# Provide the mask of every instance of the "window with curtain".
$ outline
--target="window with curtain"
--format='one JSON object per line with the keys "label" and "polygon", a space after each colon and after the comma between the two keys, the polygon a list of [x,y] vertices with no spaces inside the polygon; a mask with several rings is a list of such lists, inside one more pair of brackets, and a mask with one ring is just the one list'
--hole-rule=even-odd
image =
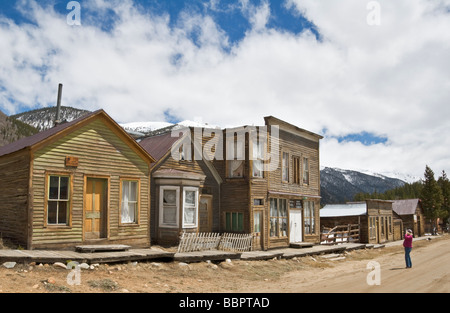
{"label": "window with curtain", "polygon": [[283,199],[271,198],[270,201],[270,237],[287,237],[287,200]]}
{"label": "window with curtain", "polygon": [[70,184],[70,176],[63,176],[50,175],[48,178],[48,183],[47,208],[47,225],[69,225],[69,212],[70,190],[69,192]]}
{"label": "window with curtain", "polygon": [[121,211],[121,223],[137,223],[138,211],[138,188],[139,184],[138,181],[128,180],[122,180],[122,188]]}
{"label": "window with curtain", "polygon": [[198,205],[198,188],[185,187],[183,191],[183,227],[197,227]]}
{"label": "window with curtain", "polygon": [[227,143],[227,145],[233,145],[234,149],[234,151],[232,155],[227,155],[228,177],[231,178],[240,178],[244,177],[244,169],[245,161],[244,163],[245,153],[243,143],[239,143],[236,141],[232,141],[234,142]]}
{"label": "window with curtain", "polygon": [[160,189],[160,207],[159,218],[160,226],[169,227],[178,227],[178,219],[179,197],[179,193],[180,187],[166,187],[162,186]]}
{"label": "window with curtain", "polygon": [[315,215],[314,202],[312,201],[304,201],[304,222],[305,234],[315,234]]}

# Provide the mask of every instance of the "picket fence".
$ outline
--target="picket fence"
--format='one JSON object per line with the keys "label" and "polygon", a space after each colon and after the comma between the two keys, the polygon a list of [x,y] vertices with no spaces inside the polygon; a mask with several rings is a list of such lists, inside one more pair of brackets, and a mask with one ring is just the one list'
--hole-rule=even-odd
{"label": "picket fence", "polygon": [[216,233],[189,233],[183,232],[180,238],[180,242],[178,246],[178,253],[211,250],[217,250],[239,252],[252,251],[252,241],[253,237],[252,234],[240,234],[226,233],[222,234]]}

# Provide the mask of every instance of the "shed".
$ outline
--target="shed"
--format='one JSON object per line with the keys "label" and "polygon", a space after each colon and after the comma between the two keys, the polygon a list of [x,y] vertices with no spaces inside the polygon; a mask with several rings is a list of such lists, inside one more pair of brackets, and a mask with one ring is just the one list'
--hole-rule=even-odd
{"label": "shed", "polygon": [[47,130],[0,148],[0,231],[1,235],[28,249],[42,248],[49,249],[71,247],[81,244],[89,244],[124,243],[135,246],[149,246],[150,166],[155,160],[107,114],[101,109],[71,122],[60,124]]}
{"label": "shed", "polygon": [[413,230],[413,234],[415,237],[419,236],[423,236],[425,232],[425,220],[423,212],[422,205],[420,199],[408,199],[404,200],[393,200],[393,209],[396,214],[402,219],[404,227]]}
{"label": "shed", "polygon": [[365,243],[379,243],[394,240],[394,223],[398,223],[402,221],[394,215],[392,208],[392,201],[376,200],[367,200],[363,202],[332,205],[327,205],[320,210],[320,222],[323,227],[332,228],[339,225],[359,224],[360,228],[360,242]]}

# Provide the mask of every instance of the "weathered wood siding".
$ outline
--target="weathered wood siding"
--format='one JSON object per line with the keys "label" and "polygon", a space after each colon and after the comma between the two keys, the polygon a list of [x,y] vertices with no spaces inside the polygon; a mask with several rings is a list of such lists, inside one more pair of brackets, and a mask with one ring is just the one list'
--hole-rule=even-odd
{"label": "weathered wood siding", "polygon": [[29,179],[30,159],[28,149],[24,151],[4,156],[0,158],[0,171],[1,175],[0,180],[0,238],[6,238],[10,240],[14,243],[24,248],[27,248],[28,238],[28,225]]}
{"label": "weathered wood siding", "polygon": [[[83,206],[85,177],[100,177],[109,179],[108,193],[107,224],[107,242],[122,242],[135,245],[149,246],[149,189],[149,165],[115,133],[104,121],[97,119],[66,136],[34,152],[33,172],[33,247],[52,247],[56,245],[69,245],[83,242]],[[66,173],[72,175],[71,216],[70,225],[65,227],[47,226],[45,220],[46,176],[50,173]],[[140,181],[139,217],[138,224],[120,225],[120,178],[136,179]],[[79,158],[79,167],[65,167],[65,156],[73,156]]]}

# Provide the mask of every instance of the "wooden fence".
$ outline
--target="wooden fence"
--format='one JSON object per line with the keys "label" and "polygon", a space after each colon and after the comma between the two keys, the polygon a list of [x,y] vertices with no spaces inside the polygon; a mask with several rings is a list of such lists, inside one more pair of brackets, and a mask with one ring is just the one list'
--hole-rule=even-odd
{"label": "wooden fence", "polygon": [[359,238],[360,230],[359,224],[351,224],[347,225],[339,225],[333,228],[324,228],[321,234],[321,244],[330,245],[349,242],[359,242]]}
{"label": "wooden fence", "polygon": [[252,234],[239,234],[225,233],[221,235],[218,233],[184,233],[181,234],[180,241],[177,253],[210,250],[217,250],[241,252],[252,250]]}

